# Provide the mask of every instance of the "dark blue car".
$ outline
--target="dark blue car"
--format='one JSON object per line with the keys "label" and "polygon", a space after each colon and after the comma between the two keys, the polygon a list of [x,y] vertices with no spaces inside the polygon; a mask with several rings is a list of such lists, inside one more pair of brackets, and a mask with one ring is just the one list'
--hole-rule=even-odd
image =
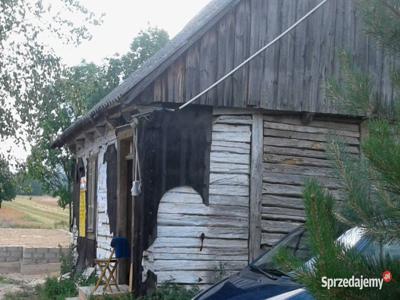
{"label": "dark blue car", "polygon": [[240,272],[219,282],[196,296],[193,300],[237,300],[241,299],[250,300],[259,300],[270,299],[274,300],[283,299],[313,299],[309,293],[299,284],[294,281],[290,275],[286,273],[278,267],[274,260],[276,253],[283,248],[290,249],[296,257],[300,258],[305,261],[309,260],[311,256],[306,246],[306,232],[302,226],[289,234],[274,246],[272,249],[261,256]]}
{"label": "dark blue car", "polygon": [[[275,260],[278,252],[283,248],[290,251],[293,255],[305,262],[309,268],[313,268],[313,259],[307,245],[306,230],[301,226],[286,236],[271,249],[256,260],[240,272],[221,281],[194,297],[193,300],[280,300],[288,299],[295,300],[315,299],[302,286],[294,281],[290,272],[286,272],[280,268]],[[382,244],[375,241],[366,236],[361,228],[355,227],[347,231],[340,236],[337,241],[347,248],[354,248],[364,255],[373,256],[389,256],[393,259],[400,259],[400,244],[397,242]]]}

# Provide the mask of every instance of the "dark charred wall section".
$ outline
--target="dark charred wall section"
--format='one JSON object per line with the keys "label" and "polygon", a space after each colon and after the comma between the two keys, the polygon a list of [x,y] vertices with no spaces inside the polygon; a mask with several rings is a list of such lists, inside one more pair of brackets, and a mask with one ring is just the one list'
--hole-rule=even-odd
{"label": "dark charred wall section", "polygon": [[192,186],[202,197],[204,202],[208,203],[209,162],[212,118],[211,109],[206,107],[195,107],[176,112],[158,111],[153,113],[149,119],[141,119],[138,132],[138,148],[142,182],[142,193],[140,197],[145,207],[140,217],[144,217],[143,235],[146,241],[144,247],[149,247],[156,236],[156,219],[159,202],[165,192],[175,187],[182,186]]}

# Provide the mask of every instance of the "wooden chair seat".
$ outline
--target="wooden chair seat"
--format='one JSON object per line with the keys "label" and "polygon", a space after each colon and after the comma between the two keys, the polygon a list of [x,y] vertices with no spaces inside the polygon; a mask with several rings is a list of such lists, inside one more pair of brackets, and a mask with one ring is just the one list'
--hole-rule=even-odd
{"label": "wooden chair seat", "polygon": [[116,290],[120,291],[116,278],[115,274],[116,268],[117,270],[118,260],[112,256],[114,256],[114,254],[115,250],[113,249],[109,258],[107,259],[96,259],[95,261],[96,265],[100,268],[101,272],[99,278],[93,291],[93,293],[97,290],[101,283],[104,281],[103,293],[107,288],[112,292],[111,284],[112,285],[113,285],[118,289]]}

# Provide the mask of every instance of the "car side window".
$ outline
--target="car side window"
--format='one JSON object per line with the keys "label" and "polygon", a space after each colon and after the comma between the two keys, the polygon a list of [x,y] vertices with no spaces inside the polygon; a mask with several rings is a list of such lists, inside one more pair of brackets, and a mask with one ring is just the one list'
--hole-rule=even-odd
{"label": "car side window", "polygon": [[367,238],[362,241],[365,245],[363,247],[361,251],[365,256],[384,256],[384,257],[388,256],[395,260],[396,260],[400,259],[400,243],[398,242],[394,242],[382,243],[375,240],[369,239],[371,238]]}

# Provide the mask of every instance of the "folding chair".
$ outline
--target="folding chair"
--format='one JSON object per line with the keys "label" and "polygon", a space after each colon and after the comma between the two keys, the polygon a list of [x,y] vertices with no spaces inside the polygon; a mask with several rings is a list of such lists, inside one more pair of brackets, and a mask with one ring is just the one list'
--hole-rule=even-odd
{"label": "folding chair", "polygon": [[129,244],[127,239],[122,237],[114,237],[111,242],[112,251],[108,259],[96,259],[95,262],[99,267],[101,271],[99,278],[93,291],[93,294],[97,290],[101,283],[104,282],[103,293],[108,288],[112,292],[111,284],[115,286],[119,292],[120,290],[116,278],[115,271],[117,270],[118,262],[122,259],[130,258]]}

